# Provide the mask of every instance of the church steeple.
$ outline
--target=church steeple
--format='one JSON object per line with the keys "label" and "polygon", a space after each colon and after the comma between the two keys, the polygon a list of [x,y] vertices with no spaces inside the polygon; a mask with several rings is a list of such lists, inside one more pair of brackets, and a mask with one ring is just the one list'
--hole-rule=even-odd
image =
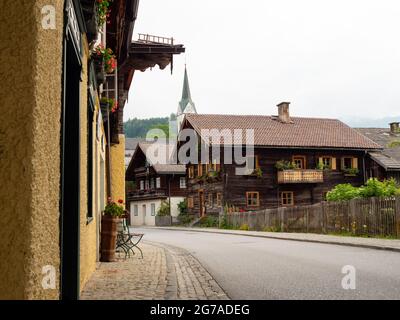
{"label": "church steeple", "polygon": [[186,65],[185,66],[184,79],[182,93],[182,97],[180,102],[179,103],[178,111],[177,114],[178,116],[182,114],[189,113],[197,113],[194,102],[192,100],[190,90],[188,77]]}

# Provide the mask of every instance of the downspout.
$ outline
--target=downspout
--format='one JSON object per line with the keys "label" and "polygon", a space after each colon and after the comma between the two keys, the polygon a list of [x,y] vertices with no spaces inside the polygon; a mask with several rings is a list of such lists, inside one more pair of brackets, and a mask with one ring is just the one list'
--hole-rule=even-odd
{"label": "downspout", "polygon": [[107,149],[108,150],[107,155],[107,167],[108,173],[107,186],[108,196],[111,197],[111,190],[112,192],[111,183],[111,152],[110,125],[109,105],[107,104]]}
{"label": "downspout", "polygon": [[[170,189],[171,179],[169,176],[168,181],[168,190],[169,206],[169,214],[171,217],[171,196]],[[172,178],[174,178],[174,174],[173,173]]]}

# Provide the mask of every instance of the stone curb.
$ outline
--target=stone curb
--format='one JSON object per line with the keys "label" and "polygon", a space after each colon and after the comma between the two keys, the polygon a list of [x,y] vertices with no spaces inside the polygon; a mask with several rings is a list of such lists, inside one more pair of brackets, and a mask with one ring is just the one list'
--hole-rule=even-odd
{"label": "stone curb", "polygon": [[[296,241],[316,243],[337,245],[346,246],[358,247],[371,249],[391,251],[396,252],[400,252],[400,240],[379,239],[375,238],[346,237],[314,234],[299,234],[293,233],[289,234],[285,233],[271,233],[251,231],[240,231],[198,228],[170,227],[144,227],[151,229],[158,229],[178,231],[185,231],[220,234],[266,238],[271,239],[281,240]],[[383,241],[396,241],[397,246],[369,243],[370,240]],[[315,238],[305,237],[310,235],[314,237],[319,237],[320,239]],[[323,239],[326,237],[333,237],[330,239]],[[363,243],[357,241],[365,241]]]}

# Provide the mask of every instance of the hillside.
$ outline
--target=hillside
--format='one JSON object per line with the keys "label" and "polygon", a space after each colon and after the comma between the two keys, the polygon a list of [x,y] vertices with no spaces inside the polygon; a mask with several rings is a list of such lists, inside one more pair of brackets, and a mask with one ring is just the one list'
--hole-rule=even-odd
{"label": "hillside", "polygon": [[130,119],[124,123],[124,128],[125,134],[127,138],[145,138],[147,133],[150,129],[159,128],[168,131],[169,119],[174,119],[177,117],[173,114],[169,117],[163,117],[165,118],[160,117],[145,119],[140,119],[136,118]]}

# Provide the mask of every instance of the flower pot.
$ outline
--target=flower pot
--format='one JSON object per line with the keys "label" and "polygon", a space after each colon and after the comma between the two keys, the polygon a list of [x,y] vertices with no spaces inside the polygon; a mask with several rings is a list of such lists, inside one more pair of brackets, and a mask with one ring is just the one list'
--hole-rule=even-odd
{"label": "flower pot", "polygon": [[103,84],[105,81],[105,69],[104,62],[102,58],[103,57],[94,57],[93,59],[96,76],[96,80],[98,85]]}
{"label": "flower pot", "polygon": [[111,216],[104,215],[102,219],[101,226],[101,262],[112,262],[116,261],[115,256],[116,245],[117,235],[117,224],[120,218],[115,218]]}

